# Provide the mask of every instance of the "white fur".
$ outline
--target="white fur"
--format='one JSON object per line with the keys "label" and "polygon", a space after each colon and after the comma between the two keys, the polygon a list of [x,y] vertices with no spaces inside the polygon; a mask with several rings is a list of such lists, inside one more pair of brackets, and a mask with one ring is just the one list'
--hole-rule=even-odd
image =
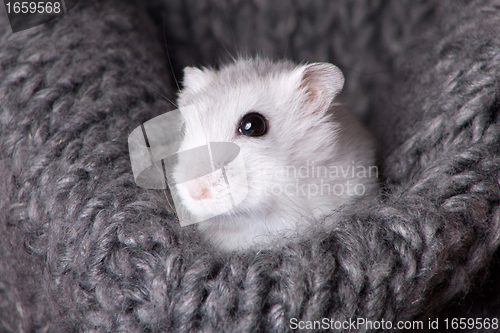
{"label": "white fur", "polygon": [[[355,119],[332,102],[342,88],[344,80],[341,71],[331,64],[319,63],[308,65],[295,65],[289,62],[272,62],[266,59],[241,59],[218,70],[186,68],[183,88],[178,97],[179,108],[195,104],[204,133],[200,133],[195,120],[187,117],[185,134],[181,150],[204,145],[208,142],[232,142],[240,147],[245,169],[238,165],[226,166],[227,177],[248,185],[248,194],[244,201],[231,210],[197,225],[205,238],[225,250],[245,249],[256,244],[267,244],[278,236],[288,236],[302,231],[314,221],[354,199],[354,195],[318,195],[307,197],[300,188],[328,183],[330,187],[346,186],[348,180],[352,184],[363,184],[367,191],[375,185],[376,179],[354,177],[350,174],[339,178],[293,176],[293,170],[308,165],[330,167],[369,166],[374,165],[374,144],[372,139]],[[193,200],[184,184],[176,186],[185,206],[194,216],[202,216],[205,212],[218,211],[221,205],[221,198],[227,194],[223,177],[219,173],[200,178],[194,186],[207,186],[210,194],[207,199]],[[239,134],[237,130],[242,117],[251,111],[258,112],[268,119],[268,134],[260,137],[249,137]],[[186,161],[180,160],[174,175],[177,179],[188,177],[197,168]]]}

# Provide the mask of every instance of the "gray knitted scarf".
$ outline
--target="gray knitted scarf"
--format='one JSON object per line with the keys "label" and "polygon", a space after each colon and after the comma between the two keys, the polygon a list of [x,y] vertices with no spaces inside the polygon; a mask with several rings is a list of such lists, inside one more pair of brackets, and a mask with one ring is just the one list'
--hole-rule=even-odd
{"label": "gray knitted scarf", "polygon": [[[421,321],[425,332],[436,318],[441,332],[453,318],[500,318],[500,268],[498,247],[500,242],[500,97],[500,15],[498,1],[335,0],[291,1],[158,0],[145,2],[123,1],[83,1],[57,20],[13,34],[3,8],[0,12],[0,332],[248,332],[339,331],[317,326],[315,322],[341,323],[362,320],[377,322]],[[133,179],[126,137],[140,124],[173,108],[158,92],[175,100],[175,82],[185,65],[215,65],[237,52],[303,61],[329,61],[339,66],[347,77],[343,101],[370,126],[380,143],[381,191],[359,203],[357,211],[344,217],[335,227],[266,251],[225,254],[202,242],[193,226],[180,228],[161,191],[139,189]],[[384,331],[362,325],[359,331]],[[172,69],[167,59],[165,41],[171,58]]]}

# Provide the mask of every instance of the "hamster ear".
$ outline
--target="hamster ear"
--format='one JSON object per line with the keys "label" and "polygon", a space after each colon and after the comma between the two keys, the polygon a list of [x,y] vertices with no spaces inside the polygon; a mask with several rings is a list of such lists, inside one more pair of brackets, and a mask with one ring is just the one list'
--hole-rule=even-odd
{"label": "hamster ear", "polygon": [[325,112],[334,98],[342,89],[344,82],[344,77],[339,68],[329,63],[314,63],[306,66],[303,70],[301,79],[300,88],[306,95],[305,101],[314,105],[316,112]]}
{"label": "hamster ear", "polygon": [[184,67],[183,87],[185,91],[186,90],[193,92],[197,92],[208,85],[211,81],[212,77],[208,71],[199,69],[195,67]]}

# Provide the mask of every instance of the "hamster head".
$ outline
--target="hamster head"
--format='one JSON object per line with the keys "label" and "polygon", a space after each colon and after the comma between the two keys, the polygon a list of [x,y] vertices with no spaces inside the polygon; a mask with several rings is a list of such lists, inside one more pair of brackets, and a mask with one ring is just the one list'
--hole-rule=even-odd
{"label": "hamster head", "polygon": [[[290,167],[299,168],[314,160],[319,165],[328,163],[335,154],[338,126],[331,118],[332,102],[343,86],[344,80],[342,73],[336,66],[328,63],[318,63],[298,65],[286,61],[276,62],[258,58],[238,60],[217,70],[208,68],[201,69],[188,67],[184,70],[183,88],[178,97],[179,109],[194,105],[196,112],[184,112],[185,124],[183,140],[179,151],[185,151],[209,144],[213,156],[216,150],[213,143],[229,143],[218,151],[216,159],[211,155],[211,164],[195,163],[193,157],[180,157],[174,172],[178,192],[184,206],[193,216],[200,220],[216,215],[230,223],[243,215],[255,220],[266,218],[270,212],[278,210],[293,211],[297,206],[297,200],[276,190],[269,195],[262,195],[265,189],[279,188],[283,189],[297,181],[283,174]],[[236,161],[235,156],[241,156],[242,163],[225,163],[232,159]],[[195,156],[205,154],[200,150]]]}

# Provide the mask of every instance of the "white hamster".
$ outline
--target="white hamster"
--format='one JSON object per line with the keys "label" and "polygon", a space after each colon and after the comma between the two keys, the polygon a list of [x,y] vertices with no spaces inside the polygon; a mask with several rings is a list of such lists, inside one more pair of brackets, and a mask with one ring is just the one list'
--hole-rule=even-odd
{"label": "white hamster", "polygon": [[[219,69],[188,67],[184,69],[183,89],[179,92],[178,103],[180,108],[194,105],[198,114],[198,119],[187,117],[180,151],[212,143],[223,142],[237,144],[243,163],[229,163],[216,172],[195,178],[200,171],[192,159],[180,159],[175,169],[176,189],[186,210],[195,218],[215,217],[195,224],[205,239],[224,250],[241,250],[252,246],[273,243],[275,239],[295,235],[341,206],[368,192],[376,185],[375,146],[373,139],[360,123],[335,102],[335,97],[342,89],[344,82],[343,73],[335,66],[328,63],[317,63],[297,65],[288,61],[273,61],[263,58],[237,59]],[[235,204],[236,188],[242,189],[244,200]],[[228,194],[234,195],[228,205]]]}

